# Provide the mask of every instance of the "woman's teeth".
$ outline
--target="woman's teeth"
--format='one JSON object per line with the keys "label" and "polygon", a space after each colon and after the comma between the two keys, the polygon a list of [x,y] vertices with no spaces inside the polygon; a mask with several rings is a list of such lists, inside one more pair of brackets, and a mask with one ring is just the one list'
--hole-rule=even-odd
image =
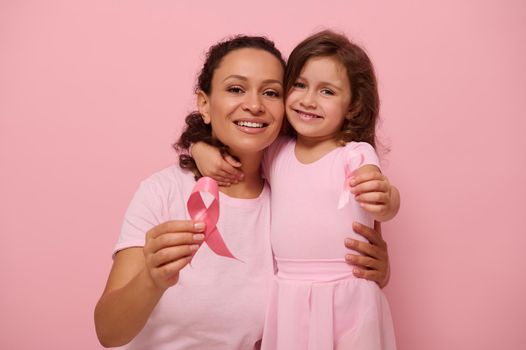
{"label": "woman's teeth", "polygon": [[262,123],[251,122],[241,121],[237,121],[236,124],[243,127],[256,128],[263,128],[264,126],[264,124]]}

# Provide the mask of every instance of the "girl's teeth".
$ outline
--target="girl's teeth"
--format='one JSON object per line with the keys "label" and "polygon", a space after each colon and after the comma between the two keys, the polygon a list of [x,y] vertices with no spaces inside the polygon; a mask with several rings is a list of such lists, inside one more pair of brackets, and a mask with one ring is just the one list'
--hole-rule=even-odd
{"label": "girl's teeth", "polygon": [[264,125],[261,123],[249,122],[241,121],[236,123],[240,126],[252,128],[262,128]]}

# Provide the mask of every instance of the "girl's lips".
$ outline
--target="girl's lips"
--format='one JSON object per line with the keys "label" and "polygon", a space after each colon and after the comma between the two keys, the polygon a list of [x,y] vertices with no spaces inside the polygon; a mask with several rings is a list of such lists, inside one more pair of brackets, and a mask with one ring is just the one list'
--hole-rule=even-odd
{"label": "girl's lips", "polygon": [[294,109],[293,109],[297,114],[300,119],[306,121],[310,121],[319,119],[323,119],[322,117],[316,114],[310,113],[305,112],[300,110]]}

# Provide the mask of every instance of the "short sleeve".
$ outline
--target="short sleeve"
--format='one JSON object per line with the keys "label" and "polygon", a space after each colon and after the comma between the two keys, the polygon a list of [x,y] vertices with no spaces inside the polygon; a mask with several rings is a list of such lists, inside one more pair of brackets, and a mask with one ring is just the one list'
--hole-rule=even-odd
{"label": "short sleeve", "polygon": [[376,152],[372,146],[368,143],[364,142],[351,142],[346,145],[345,154],[345,165],[352,171],[354,171],[361,167],[365,165],[374,165],[381,169],[378,157]]}
{"label": "short sleeve", "polygon": [[154,182],[149,179],[141,183],[126,211],[119,238],[113,252],[114,254],[120,250],[131,247],[140,247],[144,246],[145,240],[145,234],[153,227],[161,223],[166,221],[164,213],[163,199],[158,188]]}
{"label": "short sleeve", "polygon": [[280,136],[269,146],[268,146],[264,153],[262,164],[263,177],[270,183],[271,178],[272,176],[272,172],[273,166],[277,156],[282,148],[290,141],[290,137],[284,136]]}

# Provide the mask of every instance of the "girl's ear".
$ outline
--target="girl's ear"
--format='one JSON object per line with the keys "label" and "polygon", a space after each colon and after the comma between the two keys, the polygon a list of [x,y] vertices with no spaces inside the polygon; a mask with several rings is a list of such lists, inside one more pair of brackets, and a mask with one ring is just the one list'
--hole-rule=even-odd
{"label": "girl's ear", "polygon": [[209,110],[210,103],[209,98],[206,93],[201,90],[197,90],[197,107],[199,112],[202,116],[203,120],[205,124],[210,124],[211,120]]}

